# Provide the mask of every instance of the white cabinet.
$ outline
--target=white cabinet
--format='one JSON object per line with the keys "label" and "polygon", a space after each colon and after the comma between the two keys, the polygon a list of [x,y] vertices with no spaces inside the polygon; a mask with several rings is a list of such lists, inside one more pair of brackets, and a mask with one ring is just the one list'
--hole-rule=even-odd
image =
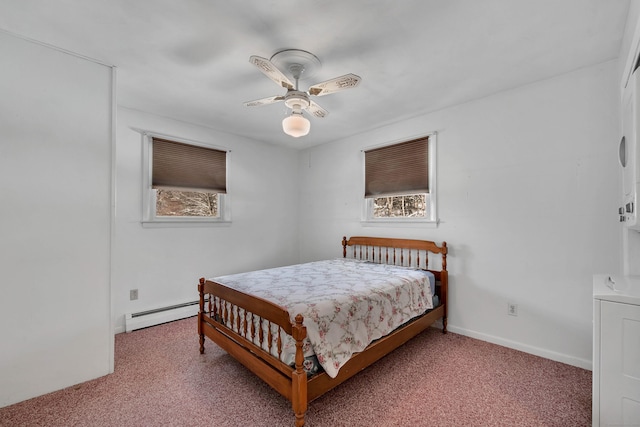
{"label": "white cabinet", "polygon": [[617,276],[595,275],[593,286],[594,310],[593,377],[593,426],[627,426],[640,425],[640,276]]}

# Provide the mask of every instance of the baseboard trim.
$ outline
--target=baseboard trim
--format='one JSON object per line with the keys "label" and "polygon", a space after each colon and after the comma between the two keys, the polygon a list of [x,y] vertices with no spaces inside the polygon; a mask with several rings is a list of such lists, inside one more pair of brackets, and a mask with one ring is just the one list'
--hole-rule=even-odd
{"label": "baseboard trim", "polygon": [[193,301],[159,308],[136,313],[125,314],[125,332],[131,332],[140,329],[190,317],[197,315],[199,308],[199,301]]}
{"label": "baseboard trim", "polygon": [[593,367],[592,361],[552,351],[518,342],[471,330],[450,325],[448,325],[447,330],[455,333],[477,339],[495,344],[541,357],[574,366],[591,371]]}

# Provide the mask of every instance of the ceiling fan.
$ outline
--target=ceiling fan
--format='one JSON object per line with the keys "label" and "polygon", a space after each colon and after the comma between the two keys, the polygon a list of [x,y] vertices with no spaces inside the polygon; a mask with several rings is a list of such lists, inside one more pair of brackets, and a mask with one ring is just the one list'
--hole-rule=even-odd
{"label": "ceiling fan", "polygon": [[[311,78],[321,66],[319,59],[311,53],[303,50],[295,49],[287,49],[277,52],[269,59],[254,55],[250,57],[250,62],[268,77],[280,86],[287,89],[286,94],[245,102],[245,106],[261,106],[283,101],[292,111],[291,115],[285,118],[282,123],[284,132],[290,136],[297,137],[307,135],[310,129],[310,122],[303,114],[303,110],[318,118],[324,118],[329,112],[310,99],[311,96],[323,96],[356,87],[362,79],[354,74],[348,74],[315,84],[309,87],[308,91],[301,91],[298,86],[299,80]],[[295,82],[294,83],[280,70],[284,70],[290,74]]]}

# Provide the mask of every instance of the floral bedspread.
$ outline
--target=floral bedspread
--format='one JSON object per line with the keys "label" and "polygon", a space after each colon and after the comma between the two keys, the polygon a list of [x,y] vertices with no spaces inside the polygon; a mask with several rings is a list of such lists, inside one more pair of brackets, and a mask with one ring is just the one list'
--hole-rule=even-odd
{"label": "floral bedspread", "polygon": [[[273,302],[287,309],[293,319],[298,314],[303,314],[309,342],[304,345],[305,357],[315,353],[320,364],[330,377],[335,377],[340,369],[354,353],[362,351],[373,341],[389,333],[404,323],[433,307],[428,274],[424,271],[348,259],[334,259],[217,277],[211,280]],[[289,363],[294,360],[295,350],[294,339],[289,338],[283,345],[284,362]]]}

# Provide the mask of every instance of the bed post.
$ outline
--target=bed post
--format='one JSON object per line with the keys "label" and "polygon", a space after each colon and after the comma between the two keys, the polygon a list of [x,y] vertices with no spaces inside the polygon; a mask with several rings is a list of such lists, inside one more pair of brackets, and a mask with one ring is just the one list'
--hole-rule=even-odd
{"label": "bed post", "polygon": [[203,328],[204,304],[204,287],[205,279],[200,277],[198,286],[199,296],[199,301],[198,324],[198,329],[200,348],[200,354],[204,354],[204,344],[205,340]]}
{"label": "bed post", "polygon": [[295,370],[292,374],[292,396],[291,400],[292,406],[296,419],[296,427],[302,427],[305,423],[305,415],[307,408],[307,375],[303,368],[304,357],[303,352],[303,342],[307,334],[306,328],[303,324],[303,316],[299,314],[295,317],[295,324],[293,325],[292,336],[296,340],[295,366]]}
{"label": "bed post", "polygon": [[346,236],[343,236],[342,242],[343,250],[343,258],[346,258],[347,244],[347,240]]}

